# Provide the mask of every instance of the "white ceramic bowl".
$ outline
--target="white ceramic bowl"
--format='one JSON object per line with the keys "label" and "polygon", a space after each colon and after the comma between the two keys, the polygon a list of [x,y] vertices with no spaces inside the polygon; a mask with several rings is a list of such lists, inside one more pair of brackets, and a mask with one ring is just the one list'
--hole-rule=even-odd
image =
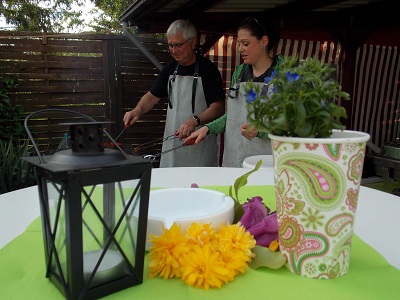
{"label": "white ceramic bowl", "polygon": [[274,164],[273,159],[273,155],[259,155],[255,156],[247,157],[243,162],[242,167],[248,169],[254,169],[256,165],[259,160],[262,160],[262,164],[260,168],[267,169],[273,169]]}
{"label": "white ceramic bowl", "polygon": [[171,188],[165,189],[150,191],[146,244],[147,251],[151,245],[149,242],[149,234],[161,235],[163,231],[163,227],[169,229],[174,222],[180,225],[183,231],[194,222],[199,223],[210,223],[213,228],[218,229],[223,224],[232,223],[234,216],[234,200],[230,197],[221,192],[199,188]]}

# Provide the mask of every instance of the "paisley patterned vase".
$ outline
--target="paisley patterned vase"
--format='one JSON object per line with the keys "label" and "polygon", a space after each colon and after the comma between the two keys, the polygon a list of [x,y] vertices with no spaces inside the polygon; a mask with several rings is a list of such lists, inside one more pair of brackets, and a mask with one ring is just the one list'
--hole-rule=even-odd
{"label": "paisley patterned vase", "polygon": [[287,259],[286,267],[292,272],[306,277],[330,279],[345,275],[348,271],[350,260],[350,252],[360,184],[361,180],[366,144],[370,137],[366,133],[354,131],[334,131],[331,137],[322,139],[281,137],[270,135],[273,145],[275,184],[278,219],[280,250]]}

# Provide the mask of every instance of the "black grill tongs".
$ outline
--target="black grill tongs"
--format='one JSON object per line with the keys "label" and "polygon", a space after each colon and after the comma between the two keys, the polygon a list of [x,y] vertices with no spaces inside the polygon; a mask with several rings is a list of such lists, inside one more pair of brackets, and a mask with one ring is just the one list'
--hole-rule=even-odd
{"label": "black grill tongs", "polygon": [[[151,147],[155,145],[161,144],[166,141],[169,140],[178,138],[177,134],[173,134],[164,138],[158,139],[139,145],[133,149],[135,153],[143,149]],[[180,148],[194,144],[196,139],[192,139],[188,141],[183,143],[182,144],[182,145],[163,151],[157,154],[151,155],[144,155],[143,158],[154,160],[162,155]]]}
{"label": "black grill tongs", "polygon": [[143,149],[149,148],[154,146],[157,145],[163,144],[164,141],[175,139],[179,137],[175,134],[168,136],[167,137],[158,139],[145,143],[139,145],[134,148],[133,149],[134,152],[137,153]]}

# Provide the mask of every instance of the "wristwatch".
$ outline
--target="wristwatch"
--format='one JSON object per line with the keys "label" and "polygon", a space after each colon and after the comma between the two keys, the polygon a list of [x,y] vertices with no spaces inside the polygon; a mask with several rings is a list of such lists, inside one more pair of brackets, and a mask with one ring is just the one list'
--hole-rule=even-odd
{"label": "wristwatch", "polygon": [[197,121],[197,126],[201,125],[200,124],[200,118],[196,115],[194,115],[193,118],[194,119]]}

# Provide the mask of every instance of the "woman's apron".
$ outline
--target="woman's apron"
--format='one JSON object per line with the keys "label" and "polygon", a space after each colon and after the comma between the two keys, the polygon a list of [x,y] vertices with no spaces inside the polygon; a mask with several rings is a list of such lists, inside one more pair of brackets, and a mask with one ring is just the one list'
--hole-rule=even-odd
{"label": "woman's apron", "polygon": [[[167,110],[167,114],[164,137],[174,134],[179,128],[182,123],[193,116],[199,114],[208,108],[204,93],[201,78],[196,76],[184,76],[176,75],[177,69],[175,73],[169,77],[169,105]],[[200,144],[180,148],[162,155],[160,162],[160,167],[214,167],[218,166],[217,150],[218,151],[216,135],[207,136]],[[182,145],[183,141],[177,138],[165,141],[162,147],[162,151],[166,151],[178,146]],[[192,96],[195,104],[192,105]],[[201,126],[195,128],[195,130],[199,129]],[[197,83],[193,83],[197,80]]]}
{"label": "woman's apron", "polygon": [[[247,111],[244,88],[245,82],[240,82],[238,91],[235,98],[228,97],[227,104],[227,117],[226,128],[224,138],[224,142],[223,167],[242,167],[244,159],[251,156],[272,154],[271,141],[268,139],[261,139],[256,137],[250,140],[241,135],[241,126],[248,123],[247,116],[248,112]],[[263,82],[253,82],[253,84],[260,84],[262,89],[265,85]]]}

